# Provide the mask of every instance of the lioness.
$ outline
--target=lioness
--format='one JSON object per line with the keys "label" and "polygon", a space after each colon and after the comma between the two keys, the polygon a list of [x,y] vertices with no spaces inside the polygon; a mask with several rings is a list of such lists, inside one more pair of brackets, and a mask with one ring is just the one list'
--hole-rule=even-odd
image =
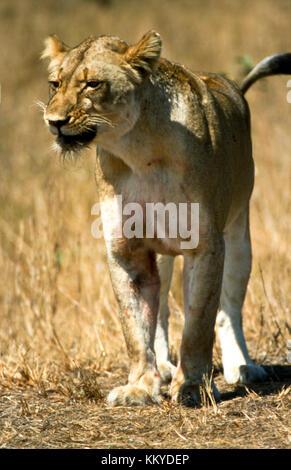
{"label": "lioness", "polygon": [[[49,71],[50,98],[45,110],[45,119],[63,154],[79,151],[93,141],[98,144],[96,178],[102,209],[103,224],[112,284],[120,310],[122,326],[130,360],[130,371],[127,385],[117,387],[108,394],[108,404],[113,405],[159,403],[160,381],[171,381],[170,391],[173,401],[191,400],[199,403],[201,388],[211,372],[212,354],[216,316],[221,347],[225,380],[229,383],[258,381],[266,378],[266,372],[250,360],[242,329],[241,312],[251,268],[251,248],[249,230],[249,203],[254,181],[249,108],[242,91],[258,78],[276,73],[290,73],[290,54],[271,57],[260,63],[245,81],[241,90],[233,81],[217,74],[193,73],[184,67],[160,57],[162,40],[156,32],[150,31],[134,46],[112,36],[90,37],[76,47],[70,48],[53,36],[47,39],[43,57],[50,58]],[[191,248],[182,248],[183,236],[170,237],[168,220],[165,237],[152,236],[115,237],[116,226],[120,216],[115,201],[115,195],[121,195],[124,203],[139,203],[143,213],[146,203],[199,203],[199,244]],[[168,294],[175,255],[184,255],[183,283],[185,311],[185,321],[178,367],[174,367],[170,360],[168,346]],[[213,395],[218,398],[219,394],[212,380]]]}

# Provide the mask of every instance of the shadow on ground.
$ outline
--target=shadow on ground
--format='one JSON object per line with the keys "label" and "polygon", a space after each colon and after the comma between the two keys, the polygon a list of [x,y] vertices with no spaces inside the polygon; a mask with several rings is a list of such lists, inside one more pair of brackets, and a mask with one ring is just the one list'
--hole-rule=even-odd
{"label": "shadow on ground", "polygon": [[257,394],[261,396],[267,396],[281,391],[284,386],[289,387],[291,384],[291,366],[285,365],[272,365],[264,366],[265,371],[268,373],[268,380],[264,382],[250,384],[246,386],[246,385],[237,385],[233,391],[225,392],[221,393],[221,401],[226,401],[231,400],[237,397],[244,397],[251,392],[255,392]]}

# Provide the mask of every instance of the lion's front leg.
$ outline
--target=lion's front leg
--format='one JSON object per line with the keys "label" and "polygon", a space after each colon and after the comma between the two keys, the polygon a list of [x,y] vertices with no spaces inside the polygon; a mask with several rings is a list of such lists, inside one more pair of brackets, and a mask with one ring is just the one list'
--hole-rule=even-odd
{"label": "lion's front leg", "polygon": [[201,398],[201,387],[206,388],[206,392],[211,389],[215,399],[219,398],[219,394],[212,382],[211,374],[212,370],[212,351],[213,347],[215,319],[218,306],[221,287],[223,269],[224,249],[223,239],[218,234],[214,239],[209,241],[205,247],[200,249],[197,253],[184,255],[184,274],[183,284],[184,290],[185,322],[181,346],[180,361],[171,384],[172,401],[199,403]]}
{"label": "lion's front leg", "polygon": [[127,385],[115,388],[108,395],[107,400],[110,405],[143,405],[149,403],[159,403],[160,377],[156,367],[156,363],[154,351],[154,342],[159,300],[160,283],[154,255],[143,249],[120,253],[120,248],[118,253],[109,250],[108,258],[113,288],[118,302],[123,331],[130,361],[130,371]]}

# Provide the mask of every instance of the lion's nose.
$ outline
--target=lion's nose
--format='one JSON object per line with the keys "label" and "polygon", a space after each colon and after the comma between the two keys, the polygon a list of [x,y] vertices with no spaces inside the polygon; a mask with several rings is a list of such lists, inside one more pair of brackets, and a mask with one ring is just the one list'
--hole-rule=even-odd
{"label": "lion's nose", "polygon": [[70,118],[68,116],[68,118],[60,120],[50,120],[48,121],[50,126],[52,126],[58,129],[59,130],[60,130],[62,126],[66,125],[69,121]]}

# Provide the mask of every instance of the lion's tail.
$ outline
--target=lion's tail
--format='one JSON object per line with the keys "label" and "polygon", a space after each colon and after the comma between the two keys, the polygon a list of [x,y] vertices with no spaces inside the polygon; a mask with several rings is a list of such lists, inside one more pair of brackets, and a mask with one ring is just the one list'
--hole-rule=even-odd
{"label": "lion's tail", "polygon": [[247,91],[251,85],[261,78],[273,75],[282,74],[291,74],[291,53],[283,53],[267,57],[257,64],[252,70],[244,79],[241,84],[240,87],[243,93]]}

